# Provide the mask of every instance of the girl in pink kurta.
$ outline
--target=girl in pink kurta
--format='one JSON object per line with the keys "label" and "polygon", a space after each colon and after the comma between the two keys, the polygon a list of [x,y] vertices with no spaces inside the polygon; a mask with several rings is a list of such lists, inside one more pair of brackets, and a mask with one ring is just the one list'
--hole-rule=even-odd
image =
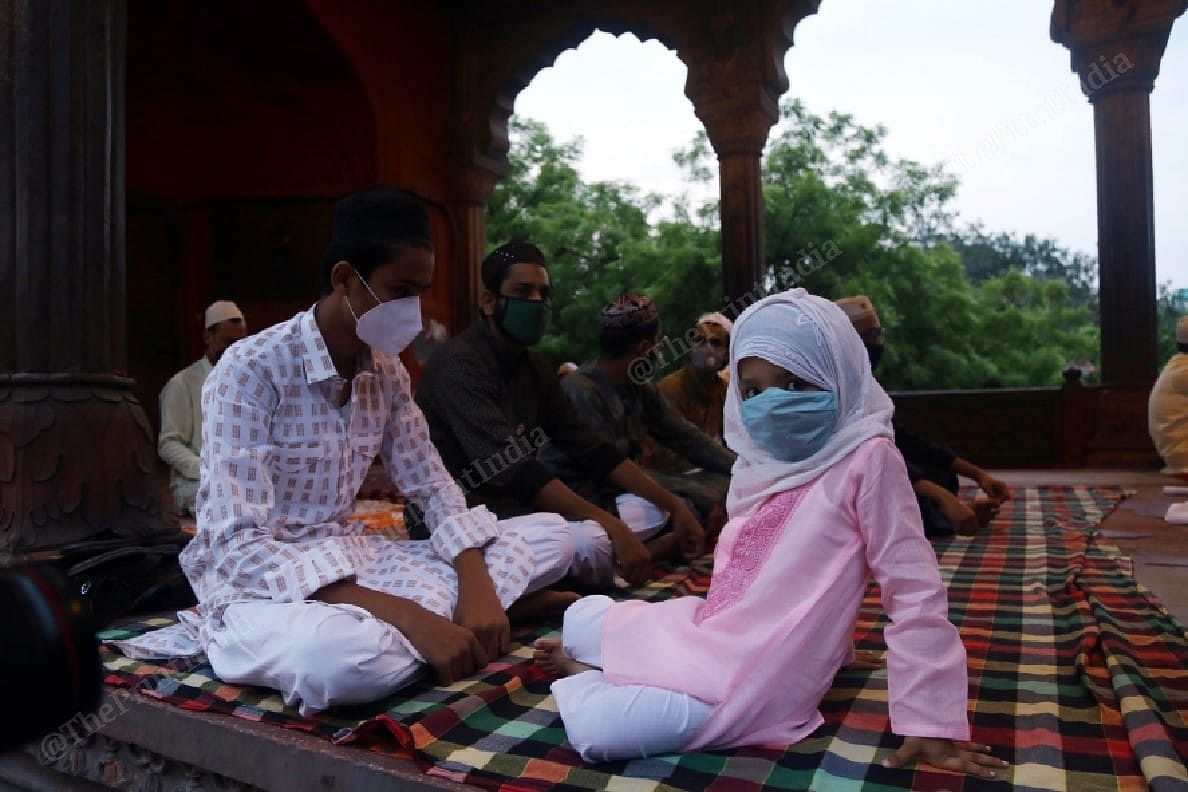
{"label": "girl in pink kurta", "polygon": [[551,686],[570,742],[587,761],[630,758],[677,751],[798,742],[823,723],[817,708],[839,668],[853,655],[852,630],[869,577],[877,579],[891,624],[886,628],[889,705],[892,729],[906,738],[903,747],[885,763],[892,767],[916,759],[992,778],[990,767],[1006,764],[968,745],[966,655],[956,630],[947,618],[947,599],[934,554],[923,533],[917,504],[889,427],[893,406],[871,375],[867,355],[844,313],[830,302],[797,289],[761,300],[742,314],[732,333],[730,390],[724,416],[727,443],[739,453],[728,499],[730,517],[715,551],[713,580],[706,598],[685,597],[654,604],[589,596],[567,609],[561,641],[542,639],[536,646],[536,659],[565,676]]}

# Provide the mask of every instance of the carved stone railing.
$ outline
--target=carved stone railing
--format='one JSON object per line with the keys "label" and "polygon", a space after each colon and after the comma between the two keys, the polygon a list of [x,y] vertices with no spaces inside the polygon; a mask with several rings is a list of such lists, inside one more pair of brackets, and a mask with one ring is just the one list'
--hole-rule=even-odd
{"label": "carved stone railing", "polygon": [[1154,469],[1160,464],[1147,431],[1147,402],[1149,389],[1139,386],[1084,386],[1073,380],[1061,387],[957,391],[892,392],[899,420],[931,439],[951,445],[957,453],[982,466],[1000,468],[1076,468],[1089,467]]}

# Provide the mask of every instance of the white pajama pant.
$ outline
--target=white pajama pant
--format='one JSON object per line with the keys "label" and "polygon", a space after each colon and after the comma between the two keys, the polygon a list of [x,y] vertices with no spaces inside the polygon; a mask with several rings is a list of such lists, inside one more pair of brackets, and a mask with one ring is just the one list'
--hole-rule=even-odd
{"label": "white pajama pant", "polygon": [[[425,667],[405,637],[392,625],[355,606],[314,601],[291,602],[253,601],[230,604],[222,611],[221,628],[209,630],[206,652],[215,674],[227,683],[264,686],[278,690],[288,705],[298,704],[302,714],[307,716],[335,705],[365,703],[390,695],[420,676]],[[534,569],[526,594],[551,585],[565,576],[572,561],[572,540],[566,521],[553,514],[535,514],[503,521],[502,525],[511,528],[525,540],[534,555]]]}
{"label": "white pajama pant", "polygon": [[[576,581],[592,587],[607,588],[613,585],[615,576],[615,561],[611,540],[600,524],[592,520],[570,522],[575,548],[570,574]],[[632,494],[622,494],[617,497],[616,505],[620,518],[641,541],[645,542],[656,536],[666,525],[669,515],[650,502]]]}
{"label": "white pajama pant", "polygon": [[[570,745],[588,762],[628,759],[678,752],[689,744],[714,708],[689,695],[661,688],[641,685],[615,685],[606,680],[601,670],[590,670],[555,681],[551,687]],[[606,612],[614,602],[608,596],[596,595],[583,598],[569,607],[564,616],[562,640],[565,653],[578,662],[598,667],[601,663],[601,638]]]}

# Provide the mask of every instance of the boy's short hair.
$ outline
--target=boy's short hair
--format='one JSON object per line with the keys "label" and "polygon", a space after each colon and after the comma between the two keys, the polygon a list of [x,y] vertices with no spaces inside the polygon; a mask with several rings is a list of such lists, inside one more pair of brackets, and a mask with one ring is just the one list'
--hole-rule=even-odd
{"label": "boy's short hair", "polygon": [[348,261],[364,280],[368,280],[374,269],[391,261],[409,248],[433,250],[428,214],[420,200],[408,191],[379,185],[348,196],[335,203],[331,239],[323,259],[324,290],[331,291],[330,272],[338,261]]}

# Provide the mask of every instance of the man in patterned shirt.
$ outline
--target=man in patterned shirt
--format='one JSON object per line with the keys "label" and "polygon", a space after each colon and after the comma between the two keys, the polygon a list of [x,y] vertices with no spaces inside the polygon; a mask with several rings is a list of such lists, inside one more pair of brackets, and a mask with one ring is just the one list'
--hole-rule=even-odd
{"label": "man in patterned shirt", "polygon": [[[197,611],[180,613],[181,624],[121,644],[132,656],[182,656],[205,651],[216,674],[227,682],[274,687],[307,715],[335,704],[371,701],[401,688],[427,663],[444,684],[466,676],[507,651],[511,639],[506,608],[533,592],[536,599],[569,596],[539,590],[564,576],[574,552],[570,529],[558,514],[532,514],[499,523],[485,507],[470,508],[431,444],[425,420],[411,397],[409,376],[397,356],[422,328],[418,297],[430,284],[434,263],[427,214],[414,196],[388,188],[372,188],[336,204],[332,238],[325,260],[326,293],[312,308],[233,347],[210,374],[203,390],[203,444],[196,535],[180,559],[199,599]],[[432,538],[424,541],[401,541],[365,532],[348,518],[364,473],[378,453],[401,491],[423,511]]]}

